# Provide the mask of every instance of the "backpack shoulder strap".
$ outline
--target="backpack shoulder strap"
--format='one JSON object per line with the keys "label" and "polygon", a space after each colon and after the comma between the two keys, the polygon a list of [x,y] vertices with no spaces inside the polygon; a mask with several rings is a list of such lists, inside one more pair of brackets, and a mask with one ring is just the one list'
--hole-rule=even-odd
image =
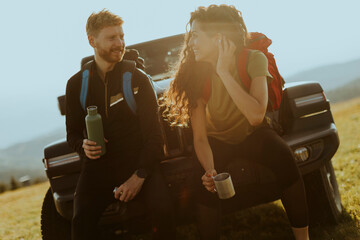
{"label": "backpack shoulder strap", "polygon": [[123,90],[124,98],[131,111],[136,115],[137,107],[133,91],[132,82],[132,76],[133,76],[136,65],[137,64],[133,61],[127,60],[123,60],[123,66],[124,72],[122,76],[123,83]]}
{"label": "backpack shoulder strap", "polygon": [[250,55],[250,50],[246,48],[244,48],[238,58],[238,72],[241,80],[247,91],[248,90],[249,92],[251,84],[251,80],[249,75],[247,71],[248,65],[248,59]]}
{"label": "backpack shoulder strap", "polygon": [[82,79],[80,95],[80,102],[83,110],[86,111],[86,103],[88,91],[89,81],[89,77],[91,72],[91,68],[93,61],[94,60],[91,60],[83,65],[82,68]]}

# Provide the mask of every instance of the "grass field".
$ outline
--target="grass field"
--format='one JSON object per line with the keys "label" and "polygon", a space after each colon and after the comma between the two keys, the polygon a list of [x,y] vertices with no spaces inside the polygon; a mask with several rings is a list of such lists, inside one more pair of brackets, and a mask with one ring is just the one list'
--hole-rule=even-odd
{"label": "grass field", "polygon": [[[336,104],[332,106],[332,110],[339,133],[341,145],[333,159],[333,163],[336,173],[342,199],[344,210],[341,223],[337,226],[321,227],[316,227],[311,229],[311,239],[316,239],[353,240],[360,239],[360,133],[359,129],[360,123],[360,97],[346,102]],[[29,240],[41,239],[40,228],[40,213],[43,198],[49,186],[47,182],[37,185],[13,191],[6,192],[0,195],[0,240],[16,240],[20,239]],[[224,219],[224,225],[222,231],[222,239],[293,239],[289,223],[279,201],[269,204],[263,205],[240,212]],[[192,225],[178,227],[180,239],[195,239],[194,235],[195,227]]]}

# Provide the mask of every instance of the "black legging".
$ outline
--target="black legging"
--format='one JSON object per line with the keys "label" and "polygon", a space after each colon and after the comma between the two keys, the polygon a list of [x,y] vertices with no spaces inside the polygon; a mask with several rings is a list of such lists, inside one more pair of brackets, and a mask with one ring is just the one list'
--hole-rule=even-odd
{"label": "black legging", "polygon": [[[250,206],[255,203],[264,199],[271,199],[271,195],[278,195],[281,199],[288,216],[290,222],[293,227],[304,227],[308,225],[308,211],[304,186],[302,178],[294,159],[292,151],[283,139],[273,130],[267,127],[263,127],[256,130],[241,143],[236,145],[228,144],[209,136],[209,142],[213,155],[215,167],[218,173],[228,171],[233,175],[237,174],[234,170],[228,167],[236,161],[240,161],[244,159],[254,163],[259,164],[271,170],[276,179],[277,193],[272,193],[267,189],[257,192],[251,188],[247,189],[238,189],[234,181],[235,189],[237,194],[232,198],[228,200],[219,200],[216,194],[211,193],[207,191],[201,182],[201,177],[204,173],[204,169],[199,169],[196,180],[198,200],[199,205],[198,210],[198,227],[202,239],[218,239],[221,214],[221,209],[232,204],[239,204],[242,206]],[[246,198],[251,195],[256,196],[256,198]],[[242,191],[248,195],[241,194]]]}
{"label": "black legging", "polygon": [[[119,186],[130,177],[131,173],[126,176],[121,176],[116,169],[119,169],[116,163],[109,161],[86,160],[89,162],[83,165],[83,170],[80,176],[76,190],[74,201],[74,213],[72,223],[72,240],[85,240],[99,239],[99,234],[96,229],[100,217],[107,206],[114,201],[119,201],[114,198],[113,190],[115,186]],[[155,170],[145,181],[140,192],[135,198],[139,199],[143,201],[150,217],[153,229],[153,235],[154,239],[174,239],[175,233],[175,228],[173,216],[173,208],[167,187],[159,170]]]}

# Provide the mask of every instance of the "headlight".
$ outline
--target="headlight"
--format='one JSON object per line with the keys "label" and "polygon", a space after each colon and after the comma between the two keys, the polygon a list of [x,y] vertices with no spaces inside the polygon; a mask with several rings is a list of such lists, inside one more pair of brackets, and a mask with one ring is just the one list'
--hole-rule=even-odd
{"label": "headlight", "polygon": [[45,167],[47,169],[51,168],[52,167],[56,167],[62,165],[69,164],[78,161],[80,161],[80,158],[78,154],[76,153],[71,153],[69,154],[68,154],[52,158],[46,159],[44,159]]}
{"label": "headlight", "polygon": [[326,97],[323,92],[319,93],[318,93],[310,95],[303,97],[297,98],[295,99],[295,103],[296,107],[302,107],[308,105],[314,104],[315,103],[322,102],[326,101]]}
{"label": "headlight", "polygon": [[297,148],[294,152],[296,159],[296,161],[301,162],[303,162],[309,159],[309,152],[307,148],[305,147],[299,147],[301,148]]}

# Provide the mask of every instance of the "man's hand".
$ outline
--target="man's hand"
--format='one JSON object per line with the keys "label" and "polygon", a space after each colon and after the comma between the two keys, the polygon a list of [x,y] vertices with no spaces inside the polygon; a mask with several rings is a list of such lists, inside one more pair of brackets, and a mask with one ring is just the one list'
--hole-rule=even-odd
{"label": "man's hand", "polygon": [[[100,158],[101,150],[101,146],[96,146],[97,144],[96,142],[86,139],[83,140],[83,144],[82,146],[84,150],[86,156],[90,159],[96,159]],[[105,139],[104,139],[106,143],[109,142]]]}
{"label": "man's hand", "polygon": [[204,175],[202,177],[202,182],[206,189],[211,192],[213,193],[217,192],[215,190],[215,186],[214,181],[212,177],[217,175],[217,173],[215,169],[211,169],[211,170],[206,171]]}
{"label": "man's hand", "polygon": [[121,201],[127,202],[133,199],[140,191],[145,180],[145,178],[140,178],[135,174],[133,174],[130,178],[117,189],[114,194],[115,198],[120,200]]}

